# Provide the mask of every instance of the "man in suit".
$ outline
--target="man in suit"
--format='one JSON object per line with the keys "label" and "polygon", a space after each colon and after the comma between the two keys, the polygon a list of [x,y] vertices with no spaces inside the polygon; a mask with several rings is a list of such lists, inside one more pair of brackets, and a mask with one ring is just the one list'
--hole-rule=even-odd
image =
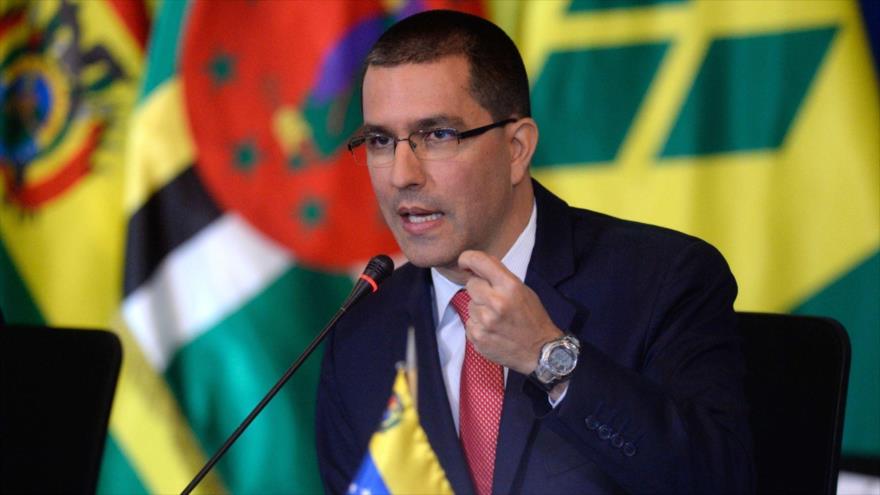
{"label": "man in suit", "polygon": [[571,208],[530,178],[529,165],[538,140],[537,125],[530,115],[527,74],[514,43],[496,26],[475,16],[437,10],[409,17],[389,29],[368,54],[363,83],[364,126],[349,144],[357,160],[367,166],[384,217],[410,263],[398,269],[379,291],[352,309],[331,334],[326,346],[318,397],[317,442],[321,474],[329,493],[346,492],[383,413],[398,362],[404,359],[407,327],[415,328],[418,360],[418,406],[422,424],[455,493],[745,493],[754,489],[750,442],[742,386],[743,364],[735,333],[735,281],[719,252],[701,240],[665,229]]}

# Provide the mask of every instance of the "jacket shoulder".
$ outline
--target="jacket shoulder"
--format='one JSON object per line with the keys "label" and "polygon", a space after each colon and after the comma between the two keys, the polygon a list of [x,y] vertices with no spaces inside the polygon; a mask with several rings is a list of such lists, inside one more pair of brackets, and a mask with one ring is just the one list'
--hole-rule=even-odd
{"label": "jacket shoulder", "polygon": [[713,257],[723,258],[715,247],[701,238],[673,229],[656,225],[618,218],[607,214],[578,208],[570,208],[572,223],[573,239],[576,247],[612,250],[621,254],[644,256],[651,258],[662,258],[675,257],[683,251],[694,251]]}

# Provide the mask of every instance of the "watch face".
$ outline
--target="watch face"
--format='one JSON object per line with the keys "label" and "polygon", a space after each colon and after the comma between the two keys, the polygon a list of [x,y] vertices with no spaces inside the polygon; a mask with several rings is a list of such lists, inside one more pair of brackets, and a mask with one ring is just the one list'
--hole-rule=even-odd
{"label": "watch face", "polygon": [[557,375],[564,375],[570,372],[574,365],[575,361],[575,357],[572,352],[564,347],[560,346],[552,350],[549,354],[547,361],[547,366]]}

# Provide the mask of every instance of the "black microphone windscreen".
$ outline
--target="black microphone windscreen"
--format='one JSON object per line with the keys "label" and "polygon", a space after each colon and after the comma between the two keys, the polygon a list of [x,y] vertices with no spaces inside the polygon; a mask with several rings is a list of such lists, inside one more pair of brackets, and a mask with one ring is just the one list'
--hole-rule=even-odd
{"label": "black microphone windscreen", "polygon": [[385,279],[394,271],[394,262],[388,255],[380,254],[373,257],[368,263],[363,274],[373,279],[376,284],[380,284]]}
{"label": "black microphone windscreen", "polygon": [[381,254],[373,257],[368,263],[366,267],[356,283],[348,297],[342,305],[344,311],[359,300],[368,293],[378,291],[378,285],[391,275],[394,269],[394,264],[389,256]]}

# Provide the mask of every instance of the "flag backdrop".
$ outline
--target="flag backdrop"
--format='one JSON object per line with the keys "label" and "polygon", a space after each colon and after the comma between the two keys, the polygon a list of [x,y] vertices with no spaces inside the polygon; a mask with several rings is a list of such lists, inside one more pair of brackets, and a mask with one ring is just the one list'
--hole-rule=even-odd
{"label": "flag backdrop", "polygon": [[[128,337],[133,358],[123,371],[122,393],[113,418],[114,435],[148,492],[179,491],[266,392],[333,313],[368,258],[377,253],[397,250],[371,195],[367,172],[343,152],[346,140],[360,124],[359,69],[368,48],[390,22],[419,10],[444,3],[319,2],[166,2],[158,15],[148,57],[144,88],[130,125],[124,206],[127,228],[120,331]],[[319,360],[317,356],[306,363],[217,466],[215,475],[206,481],[205,491],[240,493],[320,493],[313,439],[314,396]],[[104,486],[109,493],[117,488],[108,474]]]}
{"label": "flag backdrop", "polygon": [[[367,176],[341,153],[346,137],[360,122],[357,80],[360,61],[374,38],[394,19],[443,1],[315,2],[148,2],[115,0],[0,3],[0,181],[0,303],[10,322],[115,328],[126,349],[99,491],[103,493],[178,493],[311,338],[351,287],[351,276],[371,254],[395,249],[369,193]],[[487,2],[485,11],[513,35],[524,54],[532,85],[534,115],[542,130],[534,175],[573,204],[676,228],[705,238],[724,251],[741,286],[738,309],[826,314],[844,322],[853,342],[853,366],[844,437],[844,454],[880,457],[880,174],[878,85],[857,3],[842,1],[550,0],[538,2]],[[320,491],[312,442],[313,402],[318,360],[312,357],[203,483],[207,491],[245,493]],[[483,5],[463,5],[479,13]]]}

